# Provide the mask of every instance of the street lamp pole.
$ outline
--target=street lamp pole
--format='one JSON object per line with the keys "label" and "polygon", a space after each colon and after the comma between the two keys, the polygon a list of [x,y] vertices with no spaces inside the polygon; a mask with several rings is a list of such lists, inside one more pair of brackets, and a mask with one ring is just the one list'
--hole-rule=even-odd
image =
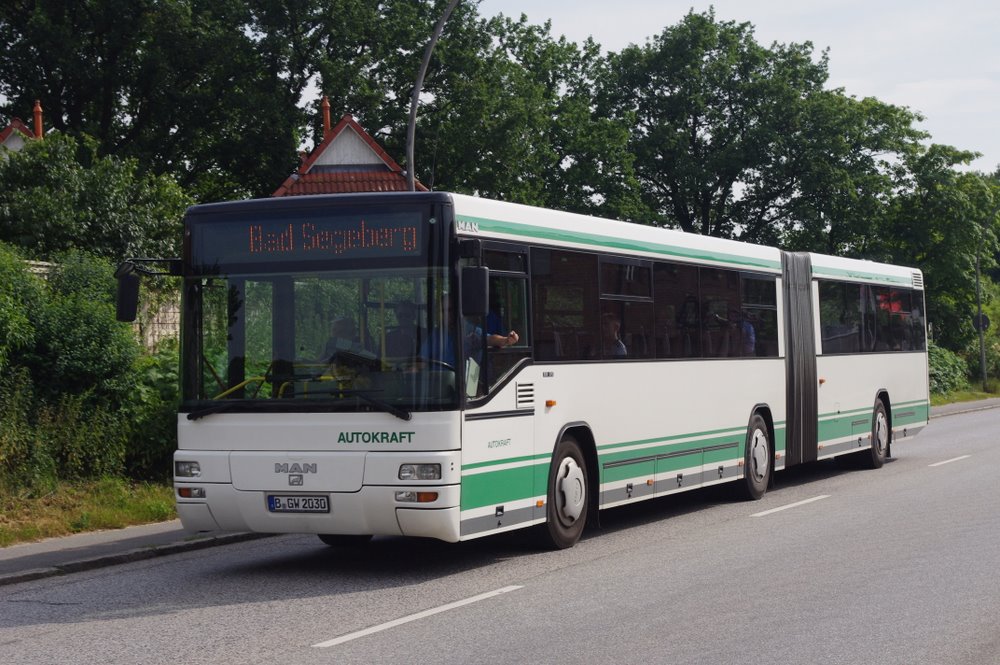
{"label": "street lamp pole", "polygon": [[984,322],[982,306],[980,279],[980,261],[981,247],[982,243],[977,243],[976,268],[976,286],[977,308],[976,327],[978,332],[980,352],[980,367],[983,392],[988,392],[987,380],[986,359],[984,335]]}
{"label": "street lamp pole", "polygon": [[418,72],[412,93],[407,134],[407,182],[409,191],[415,191],[414,145],[417,108],[422,87],[433,49],[443,30],[444,25],[460,0],[451,0],[435,26],[433,34],[426,48],[420,68]]}

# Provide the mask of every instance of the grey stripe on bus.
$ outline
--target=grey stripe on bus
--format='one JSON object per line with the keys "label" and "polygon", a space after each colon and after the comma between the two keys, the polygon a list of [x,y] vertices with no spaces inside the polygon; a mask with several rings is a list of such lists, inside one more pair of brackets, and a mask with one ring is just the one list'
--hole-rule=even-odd
{"label": "grey stripe on bus", "polygon": [[730,449],[739,447],[739,442],[728,442],[730,443],[721,444],[699,448],[695,448],[676,452],[645,456],[610,462],[605,462],[602,467],[607,469],[657,460],[669,459]]}
{"label": "grey stripe on bus", "polygon": [[855,438],[850,440],[834,444],[821,444],[822,446],[819,450],[819,457],[825,457],[834,454],[846,452],[853,452],[867,449],[871,446],[866,435],[859,439]]}
{"label": "grey stripe on bus", "polygon": [[465,422],[473,421],[516,417],[535,416],[535,409],[522,409],[520,410],[514,410],[485,413],[466,413],[465,418]]}
{"label": "grey stripe on bus", "polygon": [[[536,507],[532,506],[504,511],[500,516],[496,514],[462,520],[460,527],[461,535],[466,536],[510,526],[530,521],[535,518]],[[544,517],[546,510],[542,507],[537,509],[542,513],[538,517]],[[498,505],[497,509],[504,508]]]}

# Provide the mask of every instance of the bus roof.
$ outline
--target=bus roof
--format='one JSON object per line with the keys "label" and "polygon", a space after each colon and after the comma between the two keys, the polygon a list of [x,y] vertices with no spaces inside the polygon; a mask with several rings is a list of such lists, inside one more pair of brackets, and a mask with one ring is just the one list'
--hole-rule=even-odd
{"label": "bus roof", "polygon": [[[708,263],[732,268],[777,273],[781,273],[781,251],[775,248],[643,225],[452,193],[458,234],[462,236],[535,243],[584,250],[595,250],[686,262]],[[812,254],[813,277],[827,278],[923,288],[920,270],[869,261]]]}

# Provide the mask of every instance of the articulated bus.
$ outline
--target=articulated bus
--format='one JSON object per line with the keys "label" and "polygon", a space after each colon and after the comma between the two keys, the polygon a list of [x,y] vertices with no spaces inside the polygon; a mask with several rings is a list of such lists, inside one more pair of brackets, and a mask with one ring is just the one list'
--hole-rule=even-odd
{"label": "articulated bus", "polygon": [[329,545],[363,542],[375,535],[420,536],[455,542],[532,526],[548,547],[570,548],[603,509],[721,483],[733,483],[740,494],[759,500],[780,469],[846,454],[875,469],[883,464],[892,444],[914,435],[929,421],[928,375],[922,274],[911,268],[778,249],[448,193],[430,192],[294,197],[195,206],[186,213],[182,260],[182,394],[174,475],[178,513],[189,530],[316,534]]}

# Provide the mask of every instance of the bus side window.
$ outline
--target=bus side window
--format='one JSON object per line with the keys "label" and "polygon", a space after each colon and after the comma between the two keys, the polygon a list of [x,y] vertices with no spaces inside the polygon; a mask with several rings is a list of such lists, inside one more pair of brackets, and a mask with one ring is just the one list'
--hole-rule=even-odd
{"label": "bus side window", "polygon": [[670,263],[657,263],[654,268],[654,288],[655,334],[656,358],[691,358],[701,356],[701,318],[699,300],[699,275],[696,267]]}
{"label": "bus side window", "polygon": [[533,302],[533,328],[535,332],[536,356],[538,360],[588,360],[598,356],[600,344],[599,296],[597,286],[597,256],[579,252],[532,249],[531,259]]}

